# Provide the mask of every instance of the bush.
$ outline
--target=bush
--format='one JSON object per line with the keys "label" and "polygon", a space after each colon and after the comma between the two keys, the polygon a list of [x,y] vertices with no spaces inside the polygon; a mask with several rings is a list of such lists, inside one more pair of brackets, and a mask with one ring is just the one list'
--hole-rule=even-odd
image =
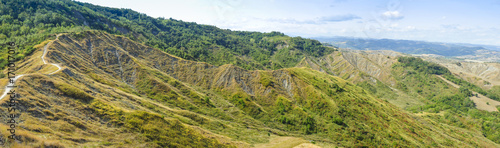
{"label": "bush", "polygon": [[279,96],[276,100],[275,105],[277,108],[277,112],[281,114],[281,115],[285,115],[284,114],[292,109],[292,103],[285,98],[281,96]]}
{"label": "bush", "polygon": [[334,121],[332,122],[338,125],[342,125],[341,126],[346,124],[344,123],[342,118],[336,117],[335,116],[332,120]]}
{"label": "bush", "polygon": [[265,74],[261,73],[261,77],[259,82],[265,87],[272,86],[273,86],[273,82],[271,77]]}
{"label": "bush", "polygon": [[314,118],[310,116],[307,116],[305,120],[304,119],[302,123],[305,134],[311,134],[316,132],[316,122]]}

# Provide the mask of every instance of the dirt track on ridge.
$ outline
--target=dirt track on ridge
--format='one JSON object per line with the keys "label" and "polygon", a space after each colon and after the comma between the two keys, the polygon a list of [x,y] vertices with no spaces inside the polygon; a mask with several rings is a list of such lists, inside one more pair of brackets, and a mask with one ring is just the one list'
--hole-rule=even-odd
{"label": "dirt track on ridge", "polygon": [[[58,34],[55,40],[51,41],[44,46],[43,51],[41,58],[44,64],[48,64],[56,66],[59,69],[48,74],[49,75],[51,75],[61,70],[62,68],[59,64],[51,63],[47,63],[45,59],[44,59],[48,49],[49,45],[53,43],[54,41],[58,39],[61,34]],[[16,80],[22,77],[30,74],[21,74],[16,76],[15,77],[13,80],[14,82],[12,83],[7,83],[7,84],[4,89],[4,92],[2,96],[0,96],[0,100],[4,98],[10,90],[12,90],[14,87],[11,86],[15,86],[15,82],[18,81]]]}

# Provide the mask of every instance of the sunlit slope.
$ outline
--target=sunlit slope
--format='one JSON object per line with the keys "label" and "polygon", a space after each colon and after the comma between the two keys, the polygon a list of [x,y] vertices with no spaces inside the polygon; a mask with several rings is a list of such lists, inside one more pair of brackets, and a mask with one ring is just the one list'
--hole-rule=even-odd
{"label": "sunlit slope", "polygon": [[[290,136],[308,140],[314,140],[317,145],[344,146],[418,146],[483,147],[497,146],[476,132],[450,126],[414,116],[389,103],[375,97],[369,92],[343,79],[308,68],[292,68],[269,71],[249,71],[233,65],[214,66],[206,63],[185,60],[130,40],[125,37],[112,35],[97,31],[88,31],[78,34],[64,34],[50,46],[47,56],[52,63],[59,63],[64,69],[52,75],[34,74],[21,78],[18,82],[22,98],[19,105],[23,106],[21,129],[34,140],[28,140],[23,144],[32,146],[54,144],[68,147],[83,146],[167,147],[173,145],[199,147],[229,146],[246,147],[256,144],[269,142],[269,135]],[[35,71],[32,66],[21,71]]]}

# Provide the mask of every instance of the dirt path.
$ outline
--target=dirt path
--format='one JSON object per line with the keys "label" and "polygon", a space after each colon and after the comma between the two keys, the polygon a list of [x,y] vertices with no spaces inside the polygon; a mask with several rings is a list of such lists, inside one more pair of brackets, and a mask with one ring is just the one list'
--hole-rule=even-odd
{"label": "dirt path", "polygon": [[5,90],[3,94],[0,98],[0,100],[5,97],[8,93],[8,92],[14,88],[15,81],[21,77],[25,75],[23,74],[19,75],[14,77],[16,78],[13,79],[14,83],[7,83],[7,85],[6,85],[4,90]]}
{"label": "dirt path", "polygon": [[285,137],[275,136],[271,136],[269,143],[259,144],[255,145],[256,148],[321,148],[318,146],[313,144],[308,141],[301,138],[293,137]]}
{"label": "dirt path", "polygon": [[[45,59],[45,54],[46,56],[49,45],[53,43],[56,40],[58,40],[58,37],[62,34],[58,34],[55,40],[51,41],[45,45],[43,49],[43,53],[41,57],[42,60],[44,64],[48,64],[56,66],[58,68],[57,70],[50,73],[47,75],[51,75],[61,70],[62,68],[59,64],[51,63],[47,63]],[[15,76],[16,77],[12,80],[15,82],[11,83],[7,83],[7,85],[5,87],[3,95],[0,98],[0,100],[4,98],[7,94],[10,91],[14,88],[15,87],[13,87],[17,79],[21,78],[21,77],[29,75],[30,74],[22,74]]]}
{"label": "dirt path", "polygon": [[[500,106],[500,102],[489,98],[476,92],[472,91],[474,93],[472,94],[477,94],[477,97],[475,96],[470,97],[471,100],[476,104],[476,108],[480,110],[490,111],[490,112],[494,111],[498,111],[499,110],[495,107],[498,106]],[[441,76],[437,75],[440,78],[444,81],[453,86],[453,87],[460,88],[460,86],[446,79]]]}
{"label": "dirt path", "polygon": [[303,143],[299,145],[292,148],[322,148],[318,146],[311,143]]}
{"label": "dirt path", "polygon": [[[48,47],[51,43],[52,44],[53,41],[50,42],[46,45],[45,45],[43,49],[44,49],[43,53],[41,57],[41,58],[45,65],[46,64],[50,64],[55,66],[59,69],[51,73],[48,74],[51,75],[57,72],[63,68],[58,64],[52,63],[47,63],[45,59],[45,55],[46,55],[48,51]],[[57,35],[55,40],[58,40],[58,37],[62,34],[59,34]]]}

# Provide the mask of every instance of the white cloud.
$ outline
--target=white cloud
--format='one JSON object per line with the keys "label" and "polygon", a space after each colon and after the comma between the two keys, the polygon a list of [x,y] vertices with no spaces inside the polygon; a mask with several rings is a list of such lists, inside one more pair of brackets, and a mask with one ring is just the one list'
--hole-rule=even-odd
{"label": "white cloud", "polygon": [[399,20],[404,18],[404,16],[398,11],[387,11],[383,13],[382,12],[382,16],[384,19],[395,20]]}
{"label": "white cloud", "polygon": [[296,19],[292,18],[287,18],[273,19],[275,18],[268,19],[264,19],[265,21],[269,21],[282,23],[301,24],[323,24],[331,22],[341,22],[353,20],[357,19],[361,19],[362,18],[358,16],[353,14],[345,14],[343,15],[334,15],[321,17],[313,19],[303,20]]}

